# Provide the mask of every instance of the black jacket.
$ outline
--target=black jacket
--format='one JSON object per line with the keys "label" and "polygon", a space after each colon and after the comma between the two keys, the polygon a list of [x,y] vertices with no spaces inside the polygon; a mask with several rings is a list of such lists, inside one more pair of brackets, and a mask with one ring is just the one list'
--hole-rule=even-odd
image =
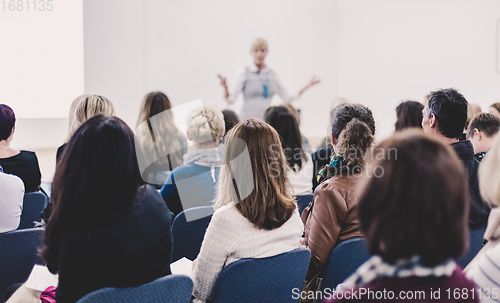
{"label": "black jacket", "polygon": [[321,168],[330,163],[330,159],[334,154],[333,147],[332,149],[331,145],[327,148],[322,148],[318,149],[315,153],[312,154],[312,159],[314,166],[313,177],[312,181],[313,187],[313,192],[319,184],[317,180],[317,176]]}
{"label": "black jacket", "polygon": [[171,223],[172,219],[171,213],[156,189],[150,185],[144,185],[139,188],[129,213],[118,221],[104,226],[82,226],[81,229],[69,231],[63,237],[60,244],[59,273],[59,283],[56,292],[57,303],[74,303],[86,294],[98,289],[106,287],[129,287],[144,284],[171,273],[170,268],[172,249]]}
{"label": "black jacket", "polygon": [[469,184],[470,202],[469,225],[471,229],[487,224],[488,217],[490,212],[490,208],[488,204],[484,202],[480,194],[478,179],[478,172],[479,162],[475,159],[473,147],[469,139],[451,144],[458,156],[462,160],[466,172]]}

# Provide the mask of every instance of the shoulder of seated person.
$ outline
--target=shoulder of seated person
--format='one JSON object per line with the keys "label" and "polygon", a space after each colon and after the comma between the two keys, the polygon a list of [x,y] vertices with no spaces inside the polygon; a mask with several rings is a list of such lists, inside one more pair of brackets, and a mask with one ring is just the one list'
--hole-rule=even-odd
{"label": "shoulder of seated person", "polygon": [[162,202],[163,200],[157,189],[152,185],[150,184],[144,184],[140,186],[139,186],[136,193],[136,198],[152,197],[161,199]]}
{"label": "shoulder of seated person", "polygon": [[33,158],[37,158],[36,153],[34,151],[22,150],[20,151],[20,155],[21,155],[25,157]]}
{"label": "shoulder of seated person", "polygon": [[316,191],[321,191],[336,190],[340,192],[340,193],[349,192],[356,187],[357,181],[358,178],[359,180],[359,176],[355,175],[352,175],[348,176],[335,176],[323,182],[317,187]]}
{"label": "shoulder of seated person", "polygon": [[[12,183],[8,186],[10,187],[12,184],[17,183],[20,188],[21,186],[24,190],[24,183],[21,178],[15,175],[10,174],[6,173],[0,172],[0,179],[7,180]],[[6,181],[1,182],[4,183],[8,181]]]}
{"label": "shoulder of seated person", "polygon": [[229,203],[215,210],[214,215],[218,217],[223,216],[234,214],[240,214],[235,206],[236,205],[232,202]]}

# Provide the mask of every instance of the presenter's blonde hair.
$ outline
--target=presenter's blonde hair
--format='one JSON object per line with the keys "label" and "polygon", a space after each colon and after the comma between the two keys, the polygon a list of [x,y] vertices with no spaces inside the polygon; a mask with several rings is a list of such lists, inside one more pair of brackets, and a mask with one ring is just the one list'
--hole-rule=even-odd
{"label": "presenter's blonde hair", "polygon": [[260,48],[268,50],[268,44],[266,40],[262,38],[256,38],[252,44],[251,49],[252,52]]}
{"label": "presenter's blonde hair", "polygon": [[479,167],[479,182],[481,195],[485,201],[496,206],[500,206],[500,173],[497,168],[500,167],[500,136],[496,136],[492,146],[488,151],[486,155],[482,161]]}

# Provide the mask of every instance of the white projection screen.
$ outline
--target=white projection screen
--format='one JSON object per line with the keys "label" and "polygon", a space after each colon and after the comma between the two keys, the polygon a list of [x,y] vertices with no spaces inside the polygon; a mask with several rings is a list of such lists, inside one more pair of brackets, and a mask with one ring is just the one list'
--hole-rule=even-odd
{"label": "white projection screen", "polygon": [[83,94],[84,88],[83,59],[83,4],[81,0],[0,0],[0,103],[5,103],[13,108],[17,118],[23,119],[42,118],[66,118],[72,101],[77,96]]}

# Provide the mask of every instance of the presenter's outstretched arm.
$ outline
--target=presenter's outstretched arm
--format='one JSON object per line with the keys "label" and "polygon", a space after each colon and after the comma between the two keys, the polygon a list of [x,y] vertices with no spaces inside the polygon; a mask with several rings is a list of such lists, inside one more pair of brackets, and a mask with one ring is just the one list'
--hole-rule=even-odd
{"label": "presenter's outstretched arm", "polygon": [[316,78],[314,75],[313,77],[310,81],[303,89],[299,91],[299,96],[300,96],[309,88],[319,83],[320,81],[320,79],[316,79]]}

